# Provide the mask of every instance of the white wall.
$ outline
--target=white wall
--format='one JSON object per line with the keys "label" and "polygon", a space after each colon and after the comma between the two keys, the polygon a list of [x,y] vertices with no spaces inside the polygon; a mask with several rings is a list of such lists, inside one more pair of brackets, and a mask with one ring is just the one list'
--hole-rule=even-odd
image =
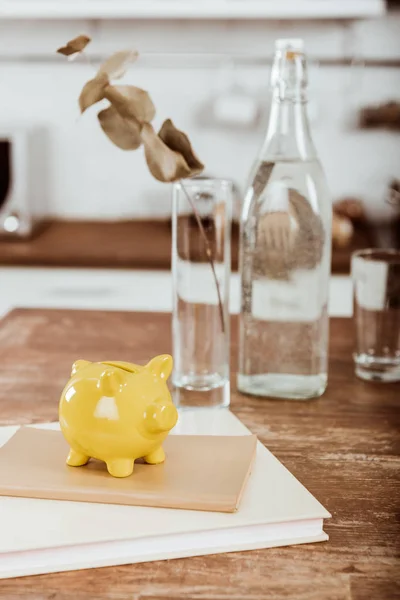
{"label": "white wall", "polygon": [[[189,133],[196,151],[206,165],[208,174],[232,178],[242,190],[247,173],[262,140],[268,108],[268,85],[269,68],[259,60],[272,55],[274,38],[285,36],[304,37],[310,56],[333,59],[351,56],[359,62],[365,59],[400,59],[400,16],[392,16],[383,20],[346,24],[338,23],[268,23],[264,22],[232,23],[145,22],[139,24],[132,21],[94,23],[72,22],[0,22],[0,124],[25,121],[46,124],[50,133],[51,158],[43,167],[43,177],[49,177],[51,184],[51,214],[63,217],[111,219],[152,216],[163,217],[170,213],[169,187],[154,181],[145,168],[142,150],[126,153],[112,146],[96,122],[97,106],[79,118],[76,100],[83,84],[95,71],[83,61],[68,63],[52,53],[56,47],[80,32],[88,32],[94,39],[90,54],[98,56],[126,47],[136,47],[145,54],[129,73],[127,80],[149,90],[157,107],[156,123],[160,124],[164,118],[171,117],[178,126]],[[390,132],[357,130],[355,126],[357,111],[362,105],[400,98],[400,69],[392,67],[366,67],[312,66],[310,76],[310,91],[314,138],[327,173],[334,200],[346,194],[363,197],[372,213],[388,214],[389,208],[383,208],[383,193],[389,179],[400,175],[400,135]],[[220,128],[207,121],[208,107],[213,97],[234,83],[240,84],[263,108],[262,119],[255,128]],[[239,64],[233,78],[226,74],[226,59],[221,54],[240,56]]]}

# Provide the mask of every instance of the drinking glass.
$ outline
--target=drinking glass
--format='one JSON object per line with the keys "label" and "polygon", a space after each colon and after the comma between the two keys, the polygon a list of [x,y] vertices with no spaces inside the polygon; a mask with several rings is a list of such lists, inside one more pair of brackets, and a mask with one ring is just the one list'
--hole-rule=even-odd
{"label": "drinking glass", "polygon": [[388,382],[395,381],[400,381],[400,251],[392,249],[383,250],[375,249],[366,249],[354,253],[352,257],[352,273],[354,289],[354,318],[356,338],[356,350],[354,355],[356,375],[365,380]]}
{"label": "drinking glass", "polygon": [[230,401],[229,364],[229,290],[231,263],[230,241],[231,231],[232,189],[231,182],[218,179],[195,178],[176,183],[173,188],[173,224],[172,251],[173,307],[172,330],[174,366],[172,378],[174,401],[178,407],[210,406],[223,407],[228,406]]}

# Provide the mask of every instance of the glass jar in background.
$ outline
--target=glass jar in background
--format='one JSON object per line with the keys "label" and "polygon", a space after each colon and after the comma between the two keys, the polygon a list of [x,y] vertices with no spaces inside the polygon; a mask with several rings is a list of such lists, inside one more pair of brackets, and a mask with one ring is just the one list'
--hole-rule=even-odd
{"label": "glass jar in background", "polygon": [[364,380],[388,382],[400,381],[400,251],[392,249],[387,250],[373,249],[366,249],[354,253],[352,257],[352,272],[354,296],[354,320],[356,343],[354,357],[356,375]]}
{"label": "glass jar in background", "polygon": [[172,332],[174,367],[172,378],[174,390],[174,401],[178,407],[224,407],[229,405],[230,397],[229,341],[230,337],[229,308],[229,292],[231,265],[231,234],[232,188],[231,182],[225,180],[196,178],[176,183],[173,188],[173,228],[172,251],[173,301]]}
{"label": "glass jar in background", "polygon": [[239,360],[238,387],[241,392],[260,396],[294,399],[305,399],[320,396],[326,388],[328,360],[328,300],[331,246],[331,226],[332,208],[324,174],[311,138],[306,108],[307,72],[302,40],[277,40],[271,79],[273,97],[269,124],[265,142],[253,168],[244,201],[241,223],[240,259],[241,283],[241,310],[239,322]]}

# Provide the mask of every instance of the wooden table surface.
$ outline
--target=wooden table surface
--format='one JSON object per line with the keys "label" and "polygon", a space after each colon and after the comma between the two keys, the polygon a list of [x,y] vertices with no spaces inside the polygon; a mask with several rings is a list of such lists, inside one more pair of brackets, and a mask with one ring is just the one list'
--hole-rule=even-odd
{"label": "wooden table surface", "polygon": [[[325,528],[330,537],[329,542],[306,545],[174,560],[47,575],[0,581],[0,599],[120,600],[160,600],[175,599],[206,600],[271,599],[320,600],[392,600],[400,597],[399,524],[399,426],[400,384],[367,384],[354,377],[351,357],[352,329],[350,320],[333,319],[331,325],[330,379],[327,392],[321,399],[305,402],[263,400],[232,393],[232,410],[323,504],[333,514]],[[93,360],[121,359],[145,362],[153,355],[170,351],[170,320],[168,314],[157,314],[18,309],[9,314],[0,325],[0,421],[2,425],[56,420],[59,393],[69,376],[71,363],[78,358]],[[236,323],[234,318],[232,348],[234,364],[236,352]]]}

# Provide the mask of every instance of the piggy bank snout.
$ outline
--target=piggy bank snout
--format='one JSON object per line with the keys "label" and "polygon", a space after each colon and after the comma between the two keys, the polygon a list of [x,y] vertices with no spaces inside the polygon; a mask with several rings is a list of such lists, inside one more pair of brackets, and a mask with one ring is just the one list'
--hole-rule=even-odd
{"label": "piggy bank snout", "polygon": [[178,418],[177,408],[171,403],[161,405],[157,404],[152,404],[148,406],[144,414],[145,425],[147,430],[152,433],[161,433],[170,431],[175,425]]}

